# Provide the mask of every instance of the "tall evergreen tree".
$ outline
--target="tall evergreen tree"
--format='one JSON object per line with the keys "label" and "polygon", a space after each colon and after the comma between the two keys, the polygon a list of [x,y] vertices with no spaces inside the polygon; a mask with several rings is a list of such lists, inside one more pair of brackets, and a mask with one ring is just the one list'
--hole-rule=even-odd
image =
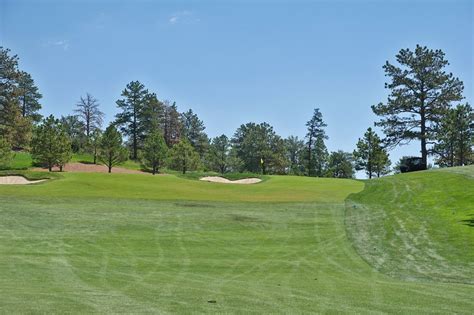
{"label": "tall evergreen tree", "polygon": [[378,135],[370,128],[368,128],[364,135],[364,137],[359,139],[356,146],[357,148],[353,153],[355,161],[355,166],[356,170],[364,170],[369,178],[370,179],[375,176],[385,175],[387,171],[389,171],[390,162],[386,150],[382,147],[382,142]]}
{"label": "tall evergreen tree", "polygon": [[121,93],[122,98],[116,102],[118,108],[122,110],[122,112],[116,115],[116,123],[120,128],[121,132],[129,138],[132,146],[132,159],[136,160],[138,157],[138,151],[144,138],[144,127],[142,121],[144,105],[145,104],[148,93],[143,84],[138,81],[131,81]]}
{"label": "tall evergreen tree", "polygon": [[67,132],[62,124],[60,124],[57,131],[57,138],[56,143],[58,152],[58,156],[56,161],[56,165],[59,167],[59,171],[62,172],[65,165],[71,160],[72,156],[72,151],[71,140]]}
{"label": "tall evergreen tree", "polygon": [[429,152],[428,146],[435,140],[437,126],[446,112],[451,103],[462,99],[463,83],[450,73],[446,73],[444,69],[449,64],[441,50],[434,50],[417,45],[414,51],[407,49],[401,49],[396,58],[401,67],[390,64],[387,60],[384,68],[386,76],[391,77],[391,82],[386,83],[385,87],[391,90],[386,104],[380,103],[371,107],[376,115],[383,117],[375,125],[382,127],[386,137],[386,142],[390,145],[404,144],[416,139],[420,141],[422,162],[426,165]]}
{"label": "tall evergreen tree", "polygon": [[146,139],[144,144],[143,155],[144,165],[152,170],[152,174],[154,175],[158,172],[160,167],[164,164],[168,149],[164,140],[163,136],[159,130],[155,130],[155,131],[149,134]]}
{"label": "tall evergreen tree", "polygon": [[288,173],[295,175],[300,175],[304,173],[305,168],[304,163],[305,145],[303,140],[298,139],[298,137],[293,136],[289,136],[285,141],[286,151],[287,157],[289,164],[289,168]]}
{"label": "tall evergreen tree", "polygon": [[318,108],[316,108],[311,119],[306,123],[307,129],[306,140],[307,140],[306,144],[307,148],[306,152],[307,168],[307,172],[308,176],[322,176],[323,169],[323,165],[325,161],[325,154],[327,157],[327,151],[324,144],[324,140],[329,138],[326,136],[324,128],[328,126],[323,120],[322,114]]}
{"label": "tall evergreen tree", "polygon": [[442,167],[462,166],[473,163],[472,156],[473,151],[474,125],[474,113],[471,106],[468,104],[463,104],[449,110],[439,125],[437,133],[437,143],[433,146],[433,151],[436,156],[436,164]]}
{"label": "tall evergreen tree", "polygon": [[230,141],[226,135],[221,135],[221,136],[213,138],[211,143],[209,149],[206,160],[211,170],[221,172],[219,173],[223,174],[228,170],[229,166],[229,157],[231,146]]}
{"label": "tall evergreen tree", "polygon": [[286,153],[284,140],[275,133],[272,126],[265,122],[260,124],[250,123],[240,126],[235,133],[232,142],[233,146],[236,151],[236,155],[243,163],[243,169],[255,173],[260,172],[264,174],[271,173],[284,173],[286,169],[287,165]]}
{"label": "tall evergreen tree", "polygon": [[340,151],[332,152],[329,157],[328,168],[326,173],[328,177],[341,178],[354,178],[354,167],[352,161],[352,155],[349,153],[338,150]]}
{"label": "tall evergreen tree", "polygon": [[18,79],[19,99],[22,117],[29,118],[34,122],[37,123],[41,120],[41,116],[38,112],[41,108],[39,101],[42,97],[41,93],[39,93],[39,90],[31,76],[28,72],[21,71]]}
{"label": "tall evergreen tree", "polygon": [[206,133],[204,132],[205,128],[203,121],[190,109],[188,111],[181,114],[181,125],[182,127],[181,136],[186,138],[202,158],[206,152],[208,148],[209,144],[209,139]]}
{"label": "tall evergreen tree", "polygon": [[105,115],[99,108],[100,105],[97,99],[87,92],[85,97],[80,96],[80,99],[76,105],[76,109],[74,111],[77,115],[78,118],[82,121],[85,134],[88,140],[91,134],[95,129],[99,129],[102,127],[103,119]]}
{"label": "tall evergreen tree", "polygon": [[322,137],[318,137],[315,142],[313,152],[312,154],[313,158],[313,176],[320,177],[324,176],[325,173],[328,165],[329,159],[329,154],[326,146],[324,142],[324,138]]}
{"label": "tall evergreen tree", "polygon": [[21,113],[19,99],[20,101],[21,91],[19,87],[19,82],[21,77],[21,73],[18,69],[18,57],[15,55],[11,56],[11,51],[0,46],[0,137],[4,137],[9,144],[15,148],[26,148],[29,144],[31,133],[31,120],[22,116]]}
{"label": "tall evergreen tree", "polygon": [[85,147],[87,140],[85,135],[83,131],[85,127],[83,122],[79,120],[78,116],[72,115],[68,115],[60,117],[60,122],[64,130],[67,134],[70,139],[73,152],[77,153],[81,151]]}
{"label": "tall evergreen tree", "polygon": [[387,175],[391,173],[391,163],[388,152],[384,149],[377,154],[377,155],[374,166],[375,176],[379,177]]}
{"label": "tall evergreen tree", "polygon": [[35,130],[32,141],[32,156],[35,161],[46,166],[50,172],[54,166],[59,166],[61,171],[63,166],[71,159],[71,145],[70,140],[59,120],[55,119],[53,115],[51,115],[44,119],[40,125],[35,128]]}
{"label": "tall evergreen tree", "polygon": [[176,103],[170,104],[169,101],[164,101],[164,117],[163,126],[164,136],[167,146],[170,147],[179,142],[181,137],[181,131],[182,129],[181,124],[180,115],[177,109]]}
{"label": "tall evergreen tree", "polygon": [[110,174],[113,167],[122,163],[127,160],[128,151],[122,146],[122,138],[120,134],[117,130],[114,124],[110,124],[106,129],[101,138],[99,154],[99,159],[102,163],[106,165]]}
{"label": "tall evergreen tree", "polygon": [[165,109],[165,104],[159,101],[155,93],[150,93],[145,97],[144,107],[142,113],[142,118],[141,118],[144,130],[145,135],[154,133],[159,130],[164,134],[165,130],[164,131]]}
{"label": "tall evergreen tree", "polygon": [[200,164],[200,160],[199,155],[192,146],[186,139],[182,139],[182,140],[173,146],[169,152],[169,165],[172,169],[179,170],[184,174],[188,171],[196,170]]}

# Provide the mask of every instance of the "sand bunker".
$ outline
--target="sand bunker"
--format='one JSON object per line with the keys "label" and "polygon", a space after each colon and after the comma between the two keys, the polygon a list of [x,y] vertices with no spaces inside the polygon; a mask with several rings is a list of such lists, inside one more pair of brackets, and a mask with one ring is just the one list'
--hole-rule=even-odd
{"label": "sand bunker", "polygon": [[207,176],[209,177],[204,177],[199,180],[203,181],[219,183],[228,184],[253,184],[261,182],[261,179],[257,178],[248,178],[237,180],[232,181],[222,177],[214,176]]}
{"label": "sand bunker", "polygon": [[21,185],[32,184],[41,182],[45,181],[45,179],[41,180],[37,180],[31,181],[21,176],[0,176],[0,185]]}

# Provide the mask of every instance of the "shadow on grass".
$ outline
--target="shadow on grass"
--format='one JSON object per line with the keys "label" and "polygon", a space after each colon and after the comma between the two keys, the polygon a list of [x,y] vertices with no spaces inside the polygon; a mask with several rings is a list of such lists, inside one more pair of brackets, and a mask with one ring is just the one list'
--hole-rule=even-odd
{"label": "shadow on grass", "polygon": [[93,162],[93,161],[82,160],[78,160],[77,162],[83,164],[94,165],[98,164]]}
{"label": "shadow on grass", "polygon": [[474,214],[471,214],[472,217],[469,219],[462,220],[459,222],[461,222],[465,225],[472,227],[474,227]]}

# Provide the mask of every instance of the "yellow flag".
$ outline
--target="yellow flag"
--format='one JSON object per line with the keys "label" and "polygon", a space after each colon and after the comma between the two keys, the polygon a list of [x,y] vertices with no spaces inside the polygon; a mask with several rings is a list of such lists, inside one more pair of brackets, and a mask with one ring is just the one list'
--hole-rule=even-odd
{"label": "yellow flag", "polygon": [[262,163],[260,164],[264,164],[263,158],[262,157],[260,162]]}

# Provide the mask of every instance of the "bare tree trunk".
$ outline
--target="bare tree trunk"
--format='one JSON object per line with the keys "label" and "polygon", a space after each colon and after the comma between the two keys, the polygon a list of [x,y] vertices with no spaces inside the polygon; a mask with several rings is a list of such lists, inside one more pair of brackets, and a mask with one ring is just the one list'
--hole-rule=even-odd
{"label": "bare tree trunk", "polygon": [[312,165],[311,156],[312,140],[311,135],[308,142],[308,176],[311,176],[311,171]]}
{"label": "bare tree trunk", "polygon": [[422,100],[422,104],[420,112],[421,120],[420,132],[421,134],[421,152],[422,162],[426,167],[427,165],[427,150],[426,145],[427,147],[426,140],[426,122],[424,105],[424,100]]}
{"label": "bare tree trunk", "polygon": [[26,95],[24,95],[23,98],[22,114],[23,117],[26,117]]}
{"label": "bare tree trunk", "polygon": [[133,140],[133,159],[136,160],[137,158],[137,140],[136,127],[136,125],[134,129]]}

